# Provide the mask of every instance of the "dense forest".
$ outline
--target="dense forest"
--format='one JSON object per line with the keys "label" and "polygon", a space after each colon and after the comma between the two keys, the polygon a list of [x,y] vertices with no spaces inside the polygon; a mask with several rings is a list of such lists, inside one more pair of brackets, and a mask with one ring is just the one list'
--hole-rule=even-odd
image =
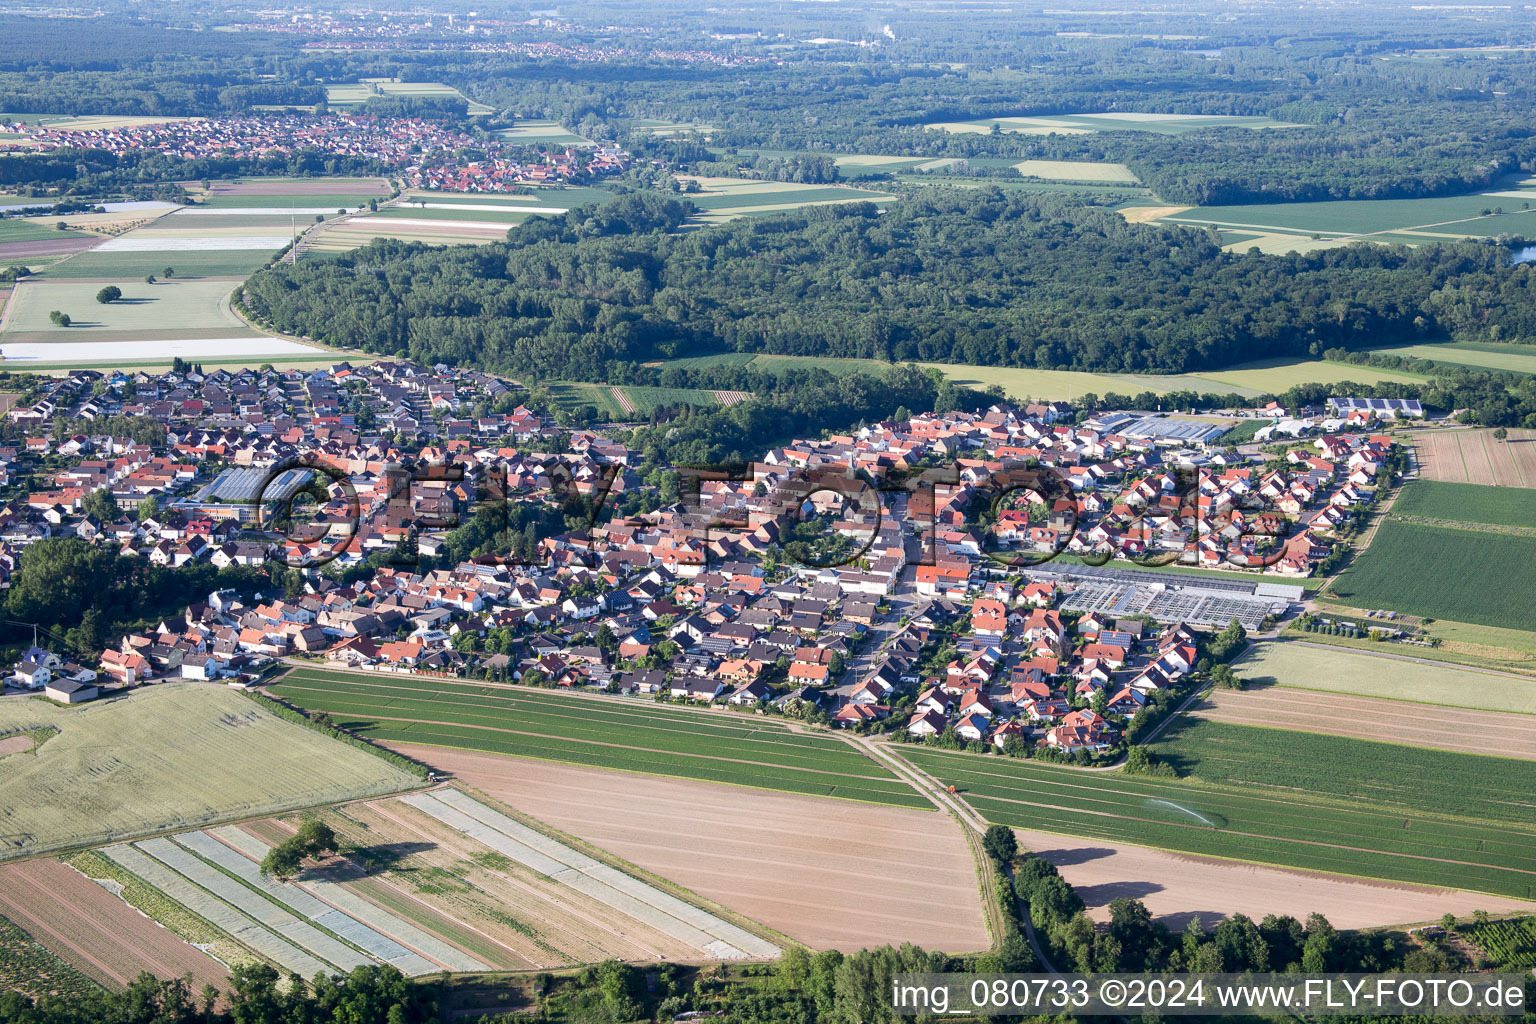
{"label": "dense forest", "polygon": [[852,357],[1124,372],[1186,372],[1272,356],[1304,356],[1441,334],[1484,341],[1536,338],[1535,282],[1529,264],[1509,265],[1509,249],[1493,244],[1432,245],[1416,248],[1364,245],[1284,257],[1224,252],[1213,232],[1128,223],[1114,211],[985,189],[922,193],[891,205],[883,215],[866,204],[821,207],[672,234],[684,202],[644,194],[512,228],[506,244],[439,250],[384,241],[331,262],[279,266],[255,275],[245,286],[248,306],[281,331],[382,353],[556,379],[637,380],[646,361],[720,352]]}

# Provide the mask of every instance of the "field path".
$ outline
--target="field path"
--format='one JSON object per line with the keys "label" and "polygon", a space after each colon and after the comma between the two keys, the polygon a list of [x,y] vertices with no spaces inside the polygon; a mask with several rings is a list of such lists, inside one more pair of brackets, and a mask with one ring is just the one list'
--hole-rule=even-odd
{"label": "field path", "polygon": [[[936,779],[920,768],[884,749],[876,742],[863,737],[849,735],[843,737],[877,761],[888,766],[901,778],[942,809],[950,811],[971,834],[985,834],[989,823],[956,793],[952,793]],[[1016,896],[1016,908],[1031,950],[1046,972],[1053,975],[1060,973],[1038,941],[1027,902]],[[980,858],[981,850],[974,850],[975,854]]]}

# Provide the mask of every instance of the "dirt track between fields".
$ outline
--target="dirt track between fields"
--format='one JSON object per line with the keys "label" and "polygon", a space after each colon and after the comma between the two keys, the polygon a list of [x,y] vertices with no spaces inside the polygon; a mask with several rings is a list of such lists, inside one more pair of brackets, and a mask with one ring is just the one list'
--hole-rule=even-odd
{"label": "dirt track between fields", "polygon": [[920,810],[873,806],[679,779],[657,778],[519,758],[391,744],[396,749],[446,772],[502,802],[812,947],[848,949],[907,941],[947,952],[978,950],[989,944],[981,908],[974,862],[958,826],[949,816]]}
{"label": "dirt track between fields", "polygon": [[1140,899],[1158,920],[1178,931],[1194,916],[1208,928],[1225,916],[1240,912],[1257,921],[1269,913],[1288,914],[1301,920],[1314,911],[1324,914],[1337,929],[1435,922],[1448,911],[1463,917],[1478,909],[1494,912],[1536,911],[1536,905],[1496,896],[1386,882],[1350,879],[1301,871],[1179,854],[1141,847],[1015,829],[1021,848],[1033,850],[1054,864],[1088,904],[1089,914],[1097,921],[1109,920],[1109,902],[1124,897]]}
{"label": "dirt track between fields", "polygon": [[1191,710],[1195,716],[1222,723],[1263,726],[1452,751],[1536,760],[1536,715],[1473,710],[1276,686],[1240,691],[1213,691],[1205,701]]}

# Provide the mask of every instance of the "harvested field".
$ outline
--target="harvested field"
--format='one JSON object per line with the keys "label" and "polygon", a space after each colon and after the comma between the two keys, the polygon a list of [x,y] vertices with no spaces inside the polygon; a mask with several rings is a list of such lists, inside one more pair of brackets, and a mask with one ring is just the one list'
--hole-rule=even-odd
{"label": "harvested field", "polygon": [[636,408],[634,404],[621,388],[614,386],[609,388],[611,395],[625,414],[632,415],[636,412]]}
{"label": "harvested field", "polygon": [[1218,689],[1191,710],[1198,718],[1219,723],[1258,726],[1409,745],[1470,754],[1496,754],[1502,757],[1536,760],[1536,715],[1467,710],[1452,713],[1433,705],[1274,686],[1239,691]]}
{"label": "harvested field", "polygon": [[59,862],[42,858],[0,867],[0,912],[31,934],[35,940],[100,983],[122,989],[143,970],[165,980],[191,973],[194,993],[207,983],[222,987],[228,976],[224,966],[135,910],[101,886]]}
{"label": "harvested field", "polygon": [[1536,488],[1536,430],[1509,429],[1507,441],[1499,442],[1488,429],[1416,430],[1413,437],[1421,477],[1428,480],[1523,488]]}
{"label": "harvested field", "polygon": [[1455,707],[1536,715],[1536,681],[1508,674],[1413,659],[1406,656],[1352,650],[1294,640],[1283,642],[1259,642],[1232,665],[1237,675],[1253,683],[1360,696]]}
{"label": "harvested field", "polygon": [[1015,829],[1020,845],[1054,864],[1088,905],[1088,912],[1095,921],[1108,922],[1110,901],[1120,898],[1139,898],[1159,921],[1178,932],[1197,916],[1208,930],[1221,918],[1241,913],[1257,921],[1271,913],[1303,919],[1312,912],[1322,912],[1337,929],[1353,929],[1436,921],[1447,911],[1462,917],[1479,908],[1493,913],[1526,912],[1536,908],[1534,904],[1459,890],[1376,882],[1176,853],[1139,846],[1095,840],[1081,840],[1047,833]]}
{"label": "harvested field", "polygon": [[1191,207],[1175,206],[1134,206],[1125,208],[1120,211],[1123,217],[1130,223],[1149,223],[1166,217],[1170,217],[1189,209]]}
{"label": "harvested field", "polygon": [[714,391],[713,394],[716,400],[721,406],[729,407],[747,400],[750,396],[746,392],[738,391]]}
{"label": "harvested field", "polygon": [[389,191],[388,182],[381,178],[342,178],[326,177],[313,179],[292,179],[270,178],[228,182],[214,182],[210,195],[225,196],[284,196],[331,195],[350,191],[382,195]]}
{"label": "harvested field", "polygon": [[[442,769],[500,801],[812,947],[846,950],[904,941],[952,952],[986,948],[988,941],[971,854],[956,824],[948,817],[912,810],[836,804],[808,797],[752,792],[684,779],[652,779],[576,766],[524,761],[468,752],[452,752],[407,746],[397,748]],[[900,878],[900,885],[866,886],[870,876]],[[854,889],[862,893],[856,902],[845,898]]]}
{"label": "harvested field", "polygon": [[1013,165],[1023,176],[1051,179],[1137,184],[1139,179],[1123,164],[1076,161],[1024,160]]}
{"label": "harvested field", "polygon": [[110,842],[127,837],[403,790],[418,785],[418,778],[380,758],[278,718],[226,687],[181,683],[163,683],[79,707],[64,708],[36,700],[11,700],[0,704],[0,733],[53,727],[60,730],[31,756],[6,761],[6,786],[0,794],[0,857],[7,858]]}

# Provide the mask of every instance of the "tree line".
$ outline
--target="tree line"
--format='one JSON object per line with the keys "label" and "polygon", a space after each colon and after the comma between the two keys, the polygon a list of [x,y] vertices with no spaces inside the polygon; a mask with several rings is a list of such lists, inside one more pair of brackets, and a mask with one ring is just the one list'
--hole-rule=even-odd
{"label": "tree line", "polygon": [[1127,223],[1117,212],[1059,199],[977,189],[916,193],[880,212],[868,204],[815,207],[676,234],[687,201],[640,194],[511,228],[506,244],[438,249],[384,240],[333,260],[280,265],[256,274],[245,286],[247,306],[280,330],[379,353],[553,379],[652,383],[659,375],[642,364],[686,356],[735,352],[1119,372],[1186,373],[1269,357],[1299,357],[1433,336],[1482,341],[1536,338],[1536,287],[1529,264],[1511,265],[1509,248],[1485,242],[1416,247],[1365,245],[1280,256],[1225,251],[1209,229]]}

